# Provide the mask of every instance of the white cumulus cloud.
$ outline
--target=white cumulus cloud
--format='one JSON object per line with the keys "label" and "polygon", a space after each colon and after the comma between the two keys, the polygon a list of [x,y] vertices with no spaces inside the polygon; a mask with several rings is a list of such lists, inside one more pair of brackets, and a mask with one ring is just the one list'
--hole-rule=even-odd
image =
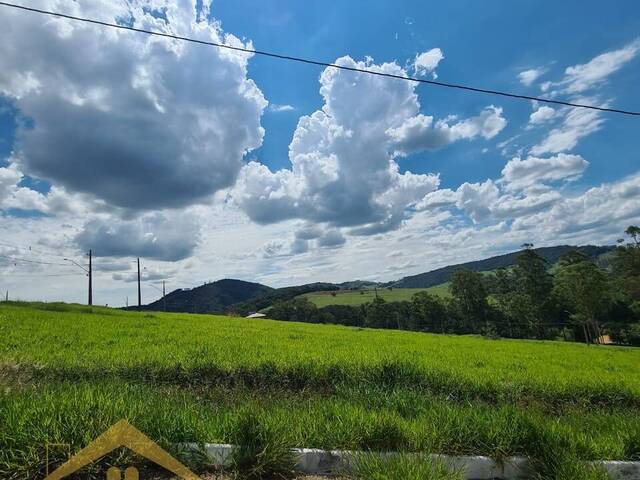
{"label": "white cumulus cloud", "polygon": [[0,168],[0,211],[9,209],[32,210],[44,212],[48,210],[45,196],[37,191],[19,185],[24,176],[16,164],[10,163],[8,166]]}
{"label": "white cumulus cloud", "polygon": [[518,74],[518,78],[521,83],[526,86],[530,86],[539,78],[547,72],[547,68],[533,68],[521,72]]}
{"label": "white cumulus cloud", "polygon": [[542,106],[538,108],[530,115],[529,122],[532,125],[537,125],[545,123],[550,120],[553,119],[556,113],[555,109],[547,106]]}
{"label": "white cumulus cloud", "polygon": [[[295,248],[304,252],[310,239],[317,239],[316,246],[337,246],[344,243],[343,232],[352,235],[371,235],[397,229],[427,194],[436,190],[439,184],[439,176],[431,174],[416,174],[409,171],[401,173],[396,156],[437,148],[457,141],[478,138],[491,139],[507,125],[500,107],[488,106],[477,116],[466,119],[449,118],[434,122],[432,117],[421,114],[415,84],[353,72],[326,68],[320,79],[320,92],[324,100],[323,108],[300,119],[289,148],[291,168],[273,172],[257,162],[250,162],[242,171],[231,197],[253,221],[264,224],[293,219],[300,219],[323,226],[323,233],[305,231],[297,237]],[[372,60],[358,62],[348,57],[342,57],[335,62],[348,67],[406,76],[406,71],[396,63],[374,64]]]}
{"label": "white cumulus cloud", "polygon": [[453,123],[448,119],[433,122],[433,117],[420,114],[409,118],[399,126],[388,130],[387,133],[395,144],[398,153],[405,155],[425,150],[433,150],[461,140],[470,140],[480,137],[488,140],[494,137],[504,129],[507,124],[506,120],[502,115],[502,109],[492,105],[485,108],[479,115]]}
{"label": "white cumulus cloud", "polygon": [[[243,154],[261,145],[263,134],[260,119],[267,102],[254,82],[247,78],[248,55],[59,19],[49,19],[7,8],[2,14],[10,28],[0,29],[0,93],[8,98],[29,122],[18,126],[13,156],[23,172],[49,181],[72,192],[83,192],[120,207],[146,209],[183,206],[206,200],[215,191],[232,185],[242,165]],[[182,0],[113,2],[104,0],[77,2],[70,0],[39,0],[37,7],[113,22],[128,19],[137,27],[239,46],[251,46],[224,32],[218,22],[209,22],[196,0]],[[152,12],[161,7],[166,18],[156,18]]]}
{"label": "white cumulus cloud", "polygon": [[519,158],[515,158],[509,161],[502,170],[502,177],[504,181],[510,189],[520,189],[541,183],[570,179],[574,179],[583,173],[589,164],[584,158],[578,155],[563,154],[559,154],[548,158],[530,157],[523,159]]}
{"label": "white cumulus cloud", "polygon": [[[532,147],[530,153],[533,155],[542,155],[548,153],[556,153],[569,151],[575,148],[581,139],[590,135],[600,130],[604,123],[601,113],[595,110],[580,108],[566,107],[560,114],[562,117],[562,121],[557,127],[550,130],[540,142]],[[587,102],[591,100],[595,103],[594,99],[585,99]]]}
{"label": "white cumulus cloud", "polygon": [[440,62],[444,59],[444,54],[440,48],[434,48],[430,50],[416,55],[413,66],[414,68],[414,74],[421,75],[432,74],[434,78],[437,78],[435,71]]}

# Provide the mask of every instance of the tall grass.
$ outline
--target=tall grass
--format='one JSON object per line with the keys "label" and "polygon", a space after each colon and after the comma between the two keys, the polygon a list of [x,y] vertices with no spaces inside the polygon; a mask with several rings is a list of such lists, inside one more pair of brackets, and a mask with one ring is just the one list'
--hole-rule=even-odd
{"label": "tall grass", "polygon": [[[123,417],[186,462],[191,461],[173,446],[182,442],[241,444],[234,458],[236,476],[286,478],[291,472],[290,447],[486,455],[499,459],[512,455],[529,455],[541,479],[602,478],[602,472],[582,463],[587,460],[640,458],[640,350],[548,342],[512,341],[289,323],[210,316],[126,312],[60,304],[0,305],[0,477],[15,480],[44,476],[46,443],[65,443],[77,451]],[[382,479],[424,474],[440,475],[436,466],[407,463],[368,465]],[[54,450],[53,465],[64,461],[64,451]]]}
{"label": "tall grass", "polygon": [[177,382],[188,385],[200,384],[245,385],[260,387],[276,386],[299,390],[333,391],[337,388],[374,385],[415,387],[430,393],[444,393],[463,400],[469,399],[523,401],[535,399],[551,403],[579,403],[595,405],[640,405],[640,349],[603,347],[564,343],[509,340],[489,340],[476,337],[449,336],[322,325],[313,325],[223,317],[174,314],[148,314],[99,309],[90,315],[68,306],[70,311],[54,311],[3,305],[0,309],[0,368],[29,376],[78,379],[111,377],[159,382]]}
{"label": "tall grass", "polygon": [[395,455],[388,458],[382,458],[378,455],[374,454],[362,454],[355,459],[353,471],[349,473],[351,477],[358,480],[461,480],[465,477],[461,473],[451,469],[442,463],[406,454]]}
{"label": "tall grass", "polygon": [[[567,460],[627,459],[639,454],[636,443],[640,425],[640,417],[632,410],[592,411],[570,408],[551,417],[540,407],[521,408],[513,405],[457,404],[441,399],[398,390],[379,400],[360,394],[334,395],[271,393],[239,389],[200,392],[176,387],[162,388],[118,382],[93,382],[87,383],[60,383],[32,385],[4,391],[0,396],[0,478],[33,478],[44,469],[44,451],[46,443],[68,443],[75,452],[123,417],[179,457],[183,453],[174,449],[174,443],[191,442],[202,443],[213,442],[241,444],[243,448],[236,458],[236,469],[249,476],[254,472],[289,472],[290,458],[285,454],[289,447],[311,447],[332,449],[419,452],[429,452],[455,455],[484,454],[498,459],[513,455],[530,456],[541,472],[558,471]],[[55,459],[58,463],[65,457],[60,450]]]}
{"label": "tall grass", "polygon": [[240,412],[232,428],[230,438],[233,444],[237,446],[232,455],[231,467],[235,477],[241,480],[286,480],[294,477],[295,458],[291,450],[291,443],[287,439],[288,433],[282,425],[271,422],[268,416],[261,417],[251,409]]}

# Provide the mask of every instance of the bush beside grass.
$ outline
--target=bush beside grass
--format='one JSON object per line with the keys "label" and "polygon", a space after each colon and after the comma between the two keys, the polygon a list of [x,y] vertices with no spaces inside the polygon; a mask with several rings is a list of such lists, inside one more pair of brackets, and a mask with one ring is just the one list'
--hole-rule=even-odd
{"label": "bush beside grass", "polygon": [[354,461],[354,466],[349,476],[355,480],[462,480],[464,477],[461,473],[446,467],[444,464],[405,454],[395,455],[389,458],[385,459],[375,454],[361,454]]}
{"label": "bush beside grass", "polygon": [[231,468],[235,478],[242,480],[288,480],[295,476],[294,468],[296,461],[291,449],[291,444],[287,439],[288,432],[279,424],[272,422],[269,416],[260,416],[250,409],[245,411],[241,411],[233,425],[230,436],[231,443],[237,446],[232,455]]}

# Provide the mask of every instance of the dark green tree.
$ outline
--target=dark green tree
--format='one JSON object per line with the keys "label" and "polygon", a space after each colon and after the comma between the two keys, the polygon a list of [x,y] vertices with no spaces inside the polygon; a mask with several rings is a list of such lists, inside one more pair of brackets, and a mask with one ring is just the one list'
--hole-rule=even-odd
{"label": "dark green tree", "polygon": [[459,269],[452,274],[449,289],[455,300],[461,315],[464,326],[471,332],[476,332],[481,330],[483,326],[488,327],[487,323],[488,319],[487,314],[488,308],[486,287],[481,273],[476,272],[466,269]]}
{"label": "dark green tree", "polygon": [[571,318],[582,328],[585,341],[589,343],[597,342],[601,335],[599,318],[603,315],[610,301],[607,277],[605,272],[592,262],[585,258],[580,261],[566,262],[562,264],[555,274],[554,283],[554,291],[569,309],[572,314]]}
{"label": "dark green tree", "polygon": [[268,312],[268,316],[273,319],[304,322],[313,323],[319,322],[318,314],[318,310],[314,304],[304,297],[300,297],[289,300],[276,302]]}
{"label": "dark green tree", "polygon": [[496,307],[502,318],[498,331],[501,336],[505,336],[511,338],[535,338],[538,334],[538,320],[535,314],[535,309],[531,302],[531,298],[527,295],[514,290],[503,293],[494,295]]}
{"label": "dark green tree", "polygon": [[625,231],[625,235],[626,234],[632,238],[632,242],[636,247],[640,247],[640,227],[634,225],[630,225]]}
{"label": "dark green tree", "polygon": [[576,250],[571,250],[561,256],[558,262],[560,266],[568,266],[581,263],[588,260],[588,256],[581,252]]}
{"label": "dark green tree", "polygon": [[419,331],[445,333],[446,329],[446,321],[447,317],[446,306],[440,298],[425,291],[416,293],[412,296],[411,305],[411,329]]}
{"label": "dark green tree", "polygon": [[494,277],[492,281],[491,293],[498,294],[504,294],[510,292],[514,290],[514,275],[512,270],[505,268],[500,268],[495,271]]}
{"label": "dark green tree", "polygon": [[554,300],[552,293],[553,287],[552,275],[548,271],[548,265],[545,259],[536,253],[532,244],[523,244],[524,249],[517,259],[516,265],[514,269],[514,276],[517,293],[528,296],[527,304],[532,310],[526,315],[533,319],[536,332],[536,338],[546,338],[545,324],[553,320]]}
{"label": "dark green tree", "polygon": [[640,313],[640,227],[634,226],[630,226],[624,231],[631,239],[626,245],[622,244],[617,248],[614,263],[614,269],[618,286],[621,290],[628,298],[629,302],[633,304],[632,308]]}

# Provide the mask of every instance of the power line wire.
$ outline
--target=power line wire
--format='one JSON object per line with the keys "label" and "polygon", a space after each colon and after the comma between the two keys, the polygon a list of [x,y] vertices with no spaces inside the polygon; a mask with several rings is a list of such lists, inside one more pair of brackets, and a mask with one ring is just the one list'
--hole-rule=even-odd
{"label": "power line wire", "polygon": [[[33,277],[60,276],[71,276],[75,275],[80,276],[88,276],[88,273],[79,271],[74,271],[50,269],[51,267],[45,265],[45,270],[27,269],[31,265],[9,264],[11,263],[4,264],[0,263],[0,276],[7,275],[25,277]],[[93,276],[110,276],[116,272],[98,271],[94,270],[92,273]],[[16,268],[24,268],[28,272],[35,272],[33,273],[17,273]],[[56,273],[48,274],[44,272],[54,272]]]}
{"label": "power line wire", "polygon": [[130,26],[81,17],[0,1],[0,6],[5,6],[31,12],[73,20],[103,26],[161,37],[236,51],[246,53],[319,66],[361,73],[443,87],[518,99],[594,110],[633,116],[640,116],[640,112],[596,106],[546,98],[530,96],[497,90],[488,89],[459,84],[431,80],[380,72],[299,57],[240,47],[155,31],[137,28]]}
{"label": "power line wire", "polygon": [[[52,258],[58,258],[63,259],[63,256],[58,253],[48,252],[43,251],[45,250],[36,250],[31,247],[31,245],[24,247],[13,243],[9,243],[4,240],[0,241],[0,246],[3,246],[7,248],[14,248],[38,255],[47,257]],[[122,262],[94,262],[94,267],[105,267],[111,265],[122,265]],[[66,255],[65,259],[69,259],[71,257],[83,257],[87,255],[74,254],[72,255]],[[88,264],[83,266],[88,268]]]}
{"label": "power line wire", "polygon": [[11,260],[4,260],[0,258],[0,272],[2,268],[6,270],[11,269],[23,269],[30,272],[51,272],[64,273],[72,271],[70,266],[65,267],[57,264],[52,265],[46,264],[27,262]]}
{"label": "power line wire", "polygon": [[84,274],[78,273],[69,273],[47,274],[17,274],[12,272],[11,274],[11,278],[16,277],[21,277],[19,278],[28,277],[52,277],[73,276],[85,276]]}
{"label": "power line wire", "polygon": [[[64,252],[59,252],[55,253],[52,251],[47,252],[39,248],[35,249],[30,245],[22,246],[8,242],[4,241],[0,241],[0,246],[7,248],[19,249],[20,250],[41,256],[44,256],[54,258],[62,258],[61,255]],[[81,255],[75,254],[71,255],[67,255],[67,257],[78,257]]]}
{"label": "power line wire", "polygon": [[0,255],[0,258],[3,258],[8,259],[12,261],[29,263],[47,265],[64,266],[68,267],[71,265],[67,264],[59,263],[47,262],[35,260],[23,259],[25,258],[12,257],[4,255]]}

